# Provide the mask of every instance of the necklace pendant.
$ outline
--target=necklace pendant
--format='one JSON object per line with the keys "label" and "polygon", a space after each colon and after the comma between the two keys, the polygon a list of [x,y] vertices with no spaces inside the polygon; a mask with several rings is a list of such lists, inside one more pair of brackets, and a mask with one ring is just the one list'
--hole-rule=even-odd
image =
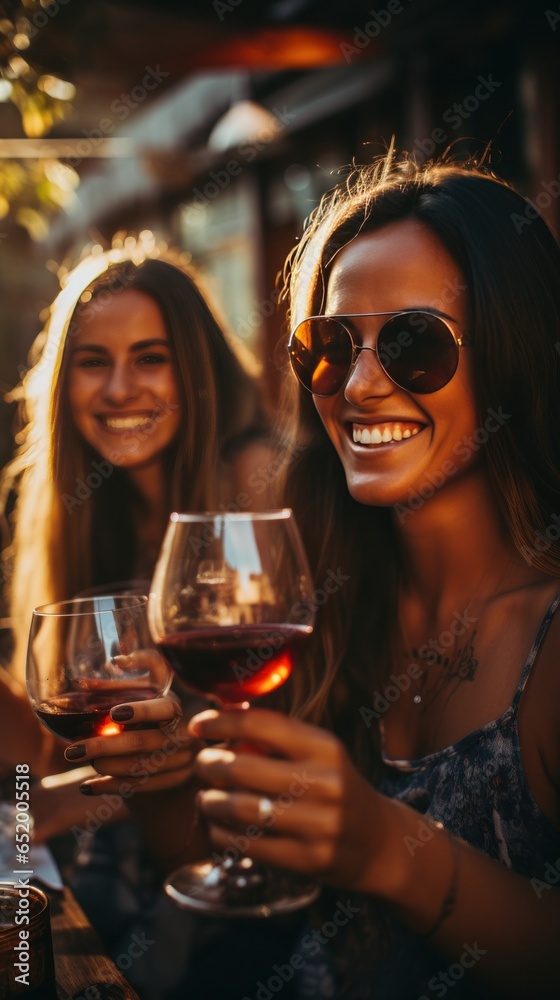
{"label": "necklace pendant", "polygon": [[420,704],[422,700],[422,696],[419,694],[415,694],[413,698],[413,702],[416,704]]}

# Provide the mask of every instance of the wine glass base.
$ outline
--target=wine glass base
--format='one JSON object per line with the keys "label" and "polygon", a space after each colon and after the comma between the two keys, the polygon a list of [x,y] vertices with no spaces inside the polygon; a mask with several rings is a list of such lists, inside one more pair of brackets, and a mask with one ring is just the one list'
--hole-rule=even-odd
{"label": "wine glass base", "polygon": [[306,878],[258,864],[247,856],[235,862],[228,859],[221,864],[205,861],[185,866],[172,873],[164,884],[165,892],[182,908],[213,916],[222,916],[230,918],[264,918],[296,911],[307,906],[317,898],[320,889],[317,884]]}

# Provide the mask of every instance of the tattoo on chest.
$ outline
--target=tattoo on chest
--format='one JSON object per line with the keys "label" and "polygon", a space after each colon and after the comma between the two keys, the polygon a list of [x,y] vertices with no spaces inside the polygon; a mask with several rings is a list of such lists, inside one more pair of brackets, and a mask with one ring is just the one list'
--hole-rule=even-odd
{"label": "tattoo on chest", "polygon": [[425,646],[411,650],[414,659],[419,665],[424,664],[421,674],[418,679],[418,692],[413,696],[414,703],[423,705],[419,713],[424,714],[443,692],[448,692],[443,708],[463,681],[474,681],[479,662],[475,655],[474,642],[477,632],[476,628],[462,646],[458,645],[449,653]]}

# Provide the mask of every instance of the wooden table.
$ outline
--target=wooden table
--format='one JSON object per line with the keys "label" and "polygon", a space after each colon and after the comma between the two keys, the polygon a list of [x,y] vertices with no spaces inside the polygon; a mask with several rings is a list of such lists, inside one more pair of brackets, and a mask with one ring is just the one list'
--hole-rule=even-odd
{"label": "wooden table", "polygon": [[84,1000],[95,1000],[95,991],[86,989],[95,984],[113,984],[115,988],[112,992],[100,988],[98,992],[99,1000],[139,1000],[138,996],[115,965],[106,954],[99,939],[70,890],[66,887],[63,893],[49,892],[51,907],[51,921],[56,977],[60,1000],[69,1000],[74,997]]}

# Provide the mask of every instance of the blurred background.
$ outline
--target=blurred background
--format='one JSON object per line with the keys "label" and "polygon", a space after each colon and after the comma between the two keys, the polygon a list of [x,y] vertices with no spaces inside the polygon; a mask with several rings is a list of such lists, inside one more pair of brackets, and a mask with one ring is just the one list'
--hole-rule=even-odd
{"label": "blurred background", "polygon": [[[280,375],[273,356],[285,319],[277,305],[279,272],[311,209],[353,162],[368,163],[392,141],[421,161],[444,153],[481,155],[489,142],[493,168],[533,201],[557,233],[559,226],[560,5],[532,0],[343,0],[136,0],[20,0],[0,3],[0,384],[2,396],[20,380],[32,342],[65,273],[87,245],[106,248],[128,237],[150,248],[154,243],[176,246],[204,272],[233,332],[253,355],[273,403]],[[0,462],[10,457],[13,441],[14,405],[0,403]]]}

